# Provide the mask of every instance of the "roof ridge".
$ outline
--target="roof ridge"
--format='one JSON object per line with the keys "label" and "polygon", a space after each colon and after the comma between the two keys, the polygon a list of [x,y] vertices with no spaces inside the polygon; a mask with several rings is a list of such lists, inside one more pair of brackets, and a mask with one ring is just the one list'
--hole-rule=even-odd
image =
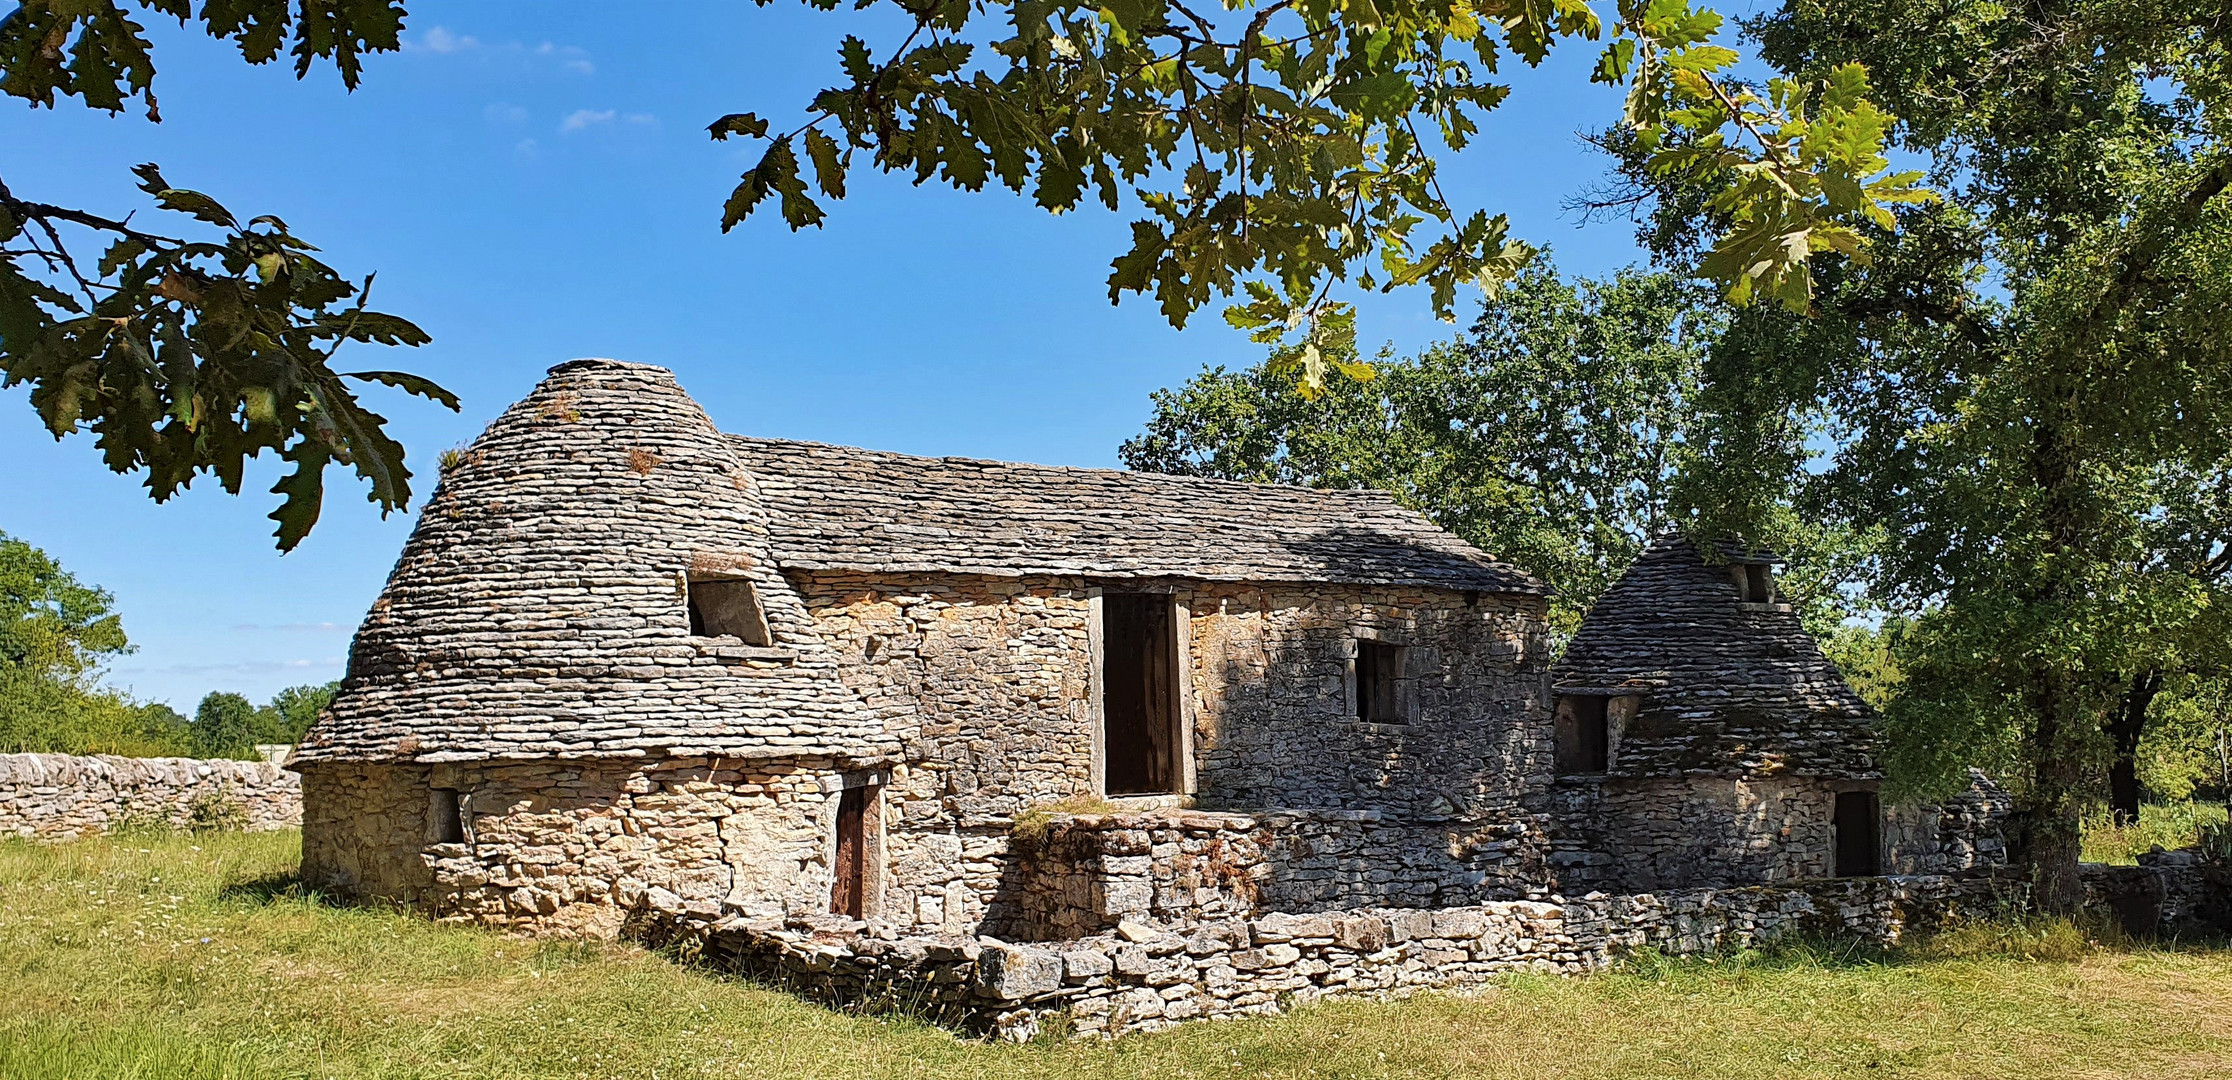
{"label": "roof ridge", "polygon": [[722,432],[723,437],[737,441],[775,445],[798,446],[927,462],[950,462],[1038,470],[1094,474],[1133,479],[1143,482],[1216,485],[1269,489],[1335,498],[1365,497],[1384,501],[1401,510],[1417,513],[1416,509],[1403,505],[1393,492],[1378,488],[1324,488],[1298,484],[1238,480],[1112,467],[1070,465],[995,458],[981,458],[962,455],[919,454],[814,440],[793,439]]}

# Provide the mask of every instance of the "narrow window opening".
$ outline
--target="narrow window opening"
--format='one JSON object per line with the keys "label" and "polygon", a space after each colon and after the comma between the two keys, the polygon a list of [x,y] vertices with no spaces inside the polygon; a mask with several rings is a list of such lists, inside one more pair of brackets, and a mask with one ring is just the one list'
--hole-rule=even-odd
{"label": "narrow window opening", "polygon": [[877,854],[880,786],[858,785],[845,788],[840,795],[836,823],[834,878],[830,911],[856,919],[868,918],[873,880],[878,863]]}
{"label": "narrow window opening", "polygon": [[464,794],[454,789],[434,788],[431,792],[430,806],[431,828],[434,844],[460,844],[465,842],[464,814]]}
{"label": "narrow window opening", "polygon": [[1359,640],[1356,644],[1355,673],[1356,716],[1360,720],[1373,723],[1407,723],[1409,718],[1403,691],[1407,648],[1373,640]]}
{"label": "narrow window opening", "polygon": [[1835,854],[1835,876],[1875,876],[1880,873],[1881,817],[1877,793],[1870,791],[1847,791],[1836,794],[1834,814]]}
{"label": "narrow window opening", "polygon": [[1750,602],[1763,604],[1773,602],[1773,583],[1772,566],[1762,563],[1748,564],[1745,568],[1748,583],[1747,598]]}
{"label": "narrow window opening", "polygon": [[1112,594],[1102,597],[1103,627],[1102,683],[1106,793],[1113,795],[1180,793],[1180,777],[1175,628],[1172,597],[1158,594]]}
{"label": "narrow window opening", "polygon": [[737,579],[691,579],[688,584],[687,608],[691,636],[708,637],[735,636],[748,645],[765,647],[773,643],[759,598],[751,582]]}
{"label": "narrow window opening", "polygon": [[1560,775],[1602,773],[1608,770],[1609,761],[1608,698],[1600,695],[1566,695],[1558,698],[1554,733],[1556,766]]}

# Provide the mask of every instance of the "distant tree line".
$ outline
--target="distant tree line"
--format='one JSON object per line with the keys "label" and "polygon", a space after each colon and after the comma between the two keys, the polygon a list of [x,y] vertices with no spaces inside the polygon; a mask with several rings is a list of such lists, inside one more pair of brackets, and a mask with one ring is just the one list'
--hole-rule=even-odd
{"label": "distant tree line", "polygon": [[105,753],[132,756],[254,757],[254,745],[296,742],[331,699],[338,683],[290,687],[259,707],[240,694],[221,692],[207,694],[189,718],[163,703],[140,702],[99,682],[107,661],[133,651],[108,591],[80,582],[42,550],[0,532],[0,752]]}

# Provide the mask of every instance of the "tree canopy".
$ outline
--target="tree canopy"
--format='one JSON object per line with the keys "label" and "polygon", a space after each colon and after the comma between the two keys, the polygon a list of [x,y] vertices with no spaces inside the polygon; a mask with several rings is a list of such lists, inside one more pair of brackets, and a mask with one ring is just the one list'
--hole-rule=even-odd
{"label": "tree canopy", "polygon": [[[1059,213],[1087,203],[1136,208],[1131,247],[1112,259],[1108,294],[1152,293],[1174,327],[1219,296],[1234,298],[1225,318],[1262,341],[1294,345],[1277,362],[1313,397],[1354,340],[1355,312],[1332,291],[1342,281],[1371,290],[1421,285],[1446,319],[1461,285],[1495,288],[1528,257],[1503,216],[1452,205],[1438,182],[1443,163],[1477,145],[1482,116],[1505,100],[1504,65],[1539,63],[1561,43],[1597,42],[1596,80],[1629,88],[1623,123],[1656,174],[1689,178],[1721,213],[1717,239],[1695,267],[1740,300],[1763,294],[1802,310],[1813,290],[1810,262],[1817,251],[1866,257],[1864,229],[1891,227],[1889,207],[1929,198],[1881,153],[1893,118],[1870,101],[1866,72],[1854,63],[1756,88],[1730,74],[1738,53],[1714,41],[1723,19],[1684,0],[1620,0],[1610,26],[1583,0],[1229,0],[1207,7],[1176,0],[1083,4],[1062,0],[858,0],[865,19],[895,11],[909,28],[896,42],[836,41],[840,81],[774,122],[747,111],[714,120],[712,137],[761,139],[764,149],[720,211],[725,229],[772,205],[793,229],[819,225],[859,165],[974,191],[998,182]],[[346,371],[335,359],[344,343],[423,344],[428,336],[404,318],[369,307],[371,279],[335,270],[275,214],[241,218],[208,195],[172,185],[153,164],[137,169],[143,191],[193,236],[141,229],[128,219],[0,191],[0,382],[31,385],[33,404],[56,437],[90,428],[110,469],[142,474],[159,502],[207,472],[237,493],[247,459],[269,449],[293,467],[275,486],[278,546],[295,546],[317,520],[327,464],[353,467],[383,512],[408,504],[411,474],[383,419],[357,402],[354,384],[379,381],[456,408],[447,390],[401,371]],[[328,65],[354,90],[371,55],[400,48],[407,12],[393,0],[31,0],[0,21],[0,90],[35,107],[140,108],[157,122],[156,64],[141,18],[168,18],[232,46],[251,65],[287,60],[299,78]]]}

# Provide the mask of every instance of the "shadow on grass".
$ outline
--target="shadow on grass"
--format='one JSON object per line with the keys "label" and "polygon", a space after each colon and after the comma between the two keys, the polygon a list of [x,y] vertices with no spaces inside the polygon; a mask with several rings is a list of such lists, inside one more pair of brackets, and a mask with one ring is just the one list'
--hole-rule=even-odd
{"label": "shadow on grass", "polygon": [[360,906],[343,898],[309,886],[302,880],[299,870],[273,872],[225,884],[218,889],[217,898],[220,902],[259,907],[287,904],[297,904],[336,909],[352,908]]}

